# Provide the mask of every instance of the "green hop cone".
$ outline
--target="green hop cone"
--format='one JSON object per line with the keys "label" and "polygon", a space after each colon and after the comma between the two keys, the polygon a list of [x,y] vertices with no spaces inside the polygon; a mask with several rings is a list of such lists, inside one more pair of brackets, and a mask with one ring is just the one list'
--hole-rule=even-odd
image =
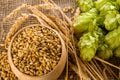
{"label": "green hop cone", "polygon": [[78,6],[82,12],[86,12],[90,10],[92,7],[93,9],[93,1],[91,0],[76,0],[76,1],[78,5]]}
{"label": "green hop cone", "polygon": [[80,58],[81,56],[82,60],[87,61],[91,61],[91,60],[95,55],[95,49],[94,49],[87,47],[85,49],[84,47],[81,51]]}
{"label": "green hop cone", "polygon": [[113,54],[112,49],[111,49],[105,44],[100,44],[102,45],[98,48],[97,55],[101,58],[107,60],[113,56]]}
{"label": "green hop cone", "polygon": [[119,6],[118,5],[115,1],[110,1],[112,0],[108,1],[110,0],[99,0],[95,2],[96,4],[103,3],[99,5],[96,6],[98,6],[102,5],[103,6],[99,7],[100,15],[98,17],[98,23],[103,26],[104,26],[104,23],[105,17],[108,13],[110,11],[115,11],[119,10]]}
{"label": "green hop cone", "polygon": [[88,32],[83,35],[80,39],[78,43],[78,46],[80,50],[80,56],[82,60],[87,61],[91,61],[91,60],[95,55],[98,45],[98,41],[99,35],[98,37],[97,31],[92,31],[94,32]]}
{"label": "green hop cone", "polygon": [[115,2],[114,3],[112,2],[106,2],[100,9],[100,15],[104,15],[104,17],[107,13],[108,15],[108,11],[114,11],[117,10],[115,11],[119,10],[118,4],[117,6]]}
{"label": "green hop cone", "polygon": [[94,8],[89,11],[90,12],[83,13],[77,17],[73,25],[74,29],[76,34],[80,34],[84,32],[91,31],[92,31],[96,28],[97,22],[96,24],[97,10]]}
{"label": "green hop cone", "polygon": [[120,46],[116,48],[114,54],[116,57],[120,57]]}
{"label": "green hop cone", "polygon": [[97,0],[94,2],[96,9],[100,10],[100,9],[103,5],[109,1],[112,1],[110,0]]}
{"label": "green hop cone", "polygon": [[118,28],[108,33],[105,37],[105,43],[112,49],[114,49],[120,46],[120,25]]}
{"label": "green hop cone", "polygon": [[105,17],[105,22],[104,20],[105,27],[108,31],[116,29],[118,26],[118,21],[117,17],[118,11],[109,11],[107,15]]}
{"label": "green hop cone", "polygon": [[117,3],[120,7],[120,0],[116,0]]}
{"label": "green hop cone", "polygon": [[117,20],[120,26],[120,14],[117,14]]}

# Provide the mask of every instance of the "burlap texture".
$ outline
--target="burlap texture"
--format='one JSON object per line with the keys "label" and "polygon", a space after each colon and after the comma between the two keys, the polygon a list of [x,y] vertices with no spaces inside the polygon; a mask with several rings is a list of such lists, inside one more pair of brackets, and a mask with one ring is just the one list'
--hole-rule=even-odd
{"label": "burlap texture", "polygon": [[[4,19],[3,18],[7,16],[8,14],[19,6],[21,6],[23,4],[33,5],[37,5],[41,3],[41,0],[0,0],[0,22]],[[16,21],[15,20],[11,21],[8,20],[8,21],[3,24],[0,23],[0,45],[2,43],[4,43],[6,36],[10,29],[12,24]],[[54,0],[56,4],[57,3],[61,8],[69,7],[69,6],[73,8],[75,8],[75,0]],[[64,71],[62,75],[60,76],[63,76],[59,78],[59,80],[63,80],[65,75]],[[1,46],[0,48],[0,52],[2,52],[4,50]],[[71,17],[71,14],[69,13],[66,14],[70,17]],[[29,22],[27,24],[31,23],[31,21],[32,20],[26,22]],[[35,22],[37,21],[33,22],[32,23],[37,23]],[[27,26],[25,24],[22,25]]]}
{"label": "burlap texture", "polygon": [[[41,0],[0,0],[0,23],[4,17],[8,15],[8,14],[19,6],[21,6],[23,4],[33,5],[37,5],[41,3]],[[0,25],[0,43],[3,43],[6,35],[8,32],[11,26],[11,24],[14,24],[10,21],[7,22],[2,25]],[[53,0],[62,8],[69,7],[69,6],[75,8],[75,0]],[[69,12],[67,15],[70,16]],[[14,23],[14,20],[13,21]]]}

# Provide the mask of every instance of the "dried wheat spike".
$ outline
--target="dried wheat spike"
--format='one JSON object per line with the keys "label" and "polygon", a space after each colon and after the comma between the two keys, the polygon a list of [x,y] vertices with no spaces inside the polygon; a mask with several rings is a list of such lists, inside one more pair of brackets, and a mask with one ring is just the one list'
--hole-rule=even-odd
{"label": "dried wheat spike", "polygon": [[9,45],[9,41],[10,42],[12,37],[18,29],[23,22],[29,17],[27,14],[22,14],[22,16],[18,18],[14,24],[12,26],[6,37],[5,44],[6,49]]}
{"label": "dried wheat spike", "polygon": [[40,19],[42,19],[46,22],[53,27],[54,27],[54,30],[55,28],[58,32],[59,30],[56,24],[54,24],[54,22],[48,18],[45,14],[38,10],[37,8],[30,6],[29,8],[33,13],[34,14],[40,17],[42,18]]}
{"label": "dried wheat spike", "polygon": [[6,45],[4,44],[0,44],[1,47],[4,47]]}
{"label": "dried wheat spike", "polygon": [[41,0],[45,3],[48,3],[50,1],[48,0]]}
{"label": "dried wheat spike", "polygon": [[23,4],[14,10],[8,15],[4,18],[3,17],[3,22],[5,22],[12,18],[14,18],[16,16],[22,11],[26,9],[27,9],[28,6],[25,4]]}
{"label": "dried wheat spike", "polygon": [[43,4],[35,5],[34,7],[38,9],[57,9],[54,5],[47,3],[49,4]]}

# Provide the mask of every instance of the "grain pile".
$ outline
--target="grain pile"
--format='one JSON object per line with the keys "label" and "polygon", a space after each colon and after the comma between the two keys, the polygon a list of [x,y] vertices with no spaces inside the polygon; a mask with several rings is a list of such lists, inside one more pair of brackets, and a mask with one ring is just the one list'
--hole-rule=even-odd
{"label": "grain pile", "polygon": [[0,80],[18,80],[18,79],[11,70],[10,66],[8,62],[7,56],[7,52],[4,52],[0,53]]}
{"label": "grain pile", "polygon": [[61,55],[61,43],[59,38],[57,34],[53,31],[45,27],[38,26],[34,26],[32,27],[28,27],[16,35],[12,44],[11,55],[12,53],[13,62],[18,69],[22,72],[28,75],[35,76],[41,76],[48,73],[55,68],[55,67],[58,63],[60,59]]}

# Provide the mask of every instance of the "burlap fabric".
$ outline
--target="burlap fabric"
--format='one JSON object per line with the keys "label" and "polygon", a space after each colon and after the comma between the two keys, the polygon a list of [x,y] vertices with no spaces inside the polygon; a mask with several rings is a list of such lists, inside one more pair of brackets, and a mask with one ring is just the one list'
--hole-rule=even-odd
{"label": "burlap fabric", "polygon": [[[37,5],[41,3],[41,0],[0,0],[0,22],[1,22],[3,18],[7,16],[8,14],[19,6],[21,6],[23,4],[33,5]],[[3,24],[0,24],[0,44],[4,43],[6,36],[10,29],[12,24],[16,21],[15,20],[9,21],[9,20]],[[69,7],[69,6],[73,8],[75,8],[75,0],[54,0],[56,4],[57,3],[61,8]],[[63,78],[65,75],[64,71],[63,73],[59,79],[59,80],[63,80]],[[31,23],[36,23],[36,21],[32,22],[31,21],[27,21],[28,26],[30,22]],[[2,52],[4,50],[1,46],[0,48],[0,52]],[[69,13],[65,13],[70,17],[71,17],[71,14]],[[26,26],[26,24],[22,24],[25,26]]]}

